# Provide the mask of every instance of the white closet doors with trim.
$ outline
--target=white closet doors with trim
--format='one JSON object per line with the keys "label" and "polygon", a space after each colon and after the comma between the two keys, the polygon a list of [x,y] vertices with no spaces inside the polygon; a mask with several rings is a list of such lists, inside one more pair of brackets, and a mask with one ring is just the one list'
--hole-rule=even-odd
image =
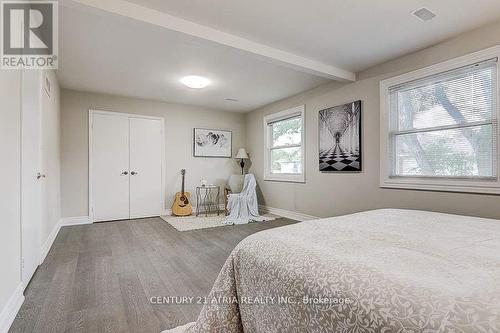
{"label": "white closet doors with trim", "polygon": [[157,216],[161,215],[164,210],[164,123],[162,118],[140,116],[120,113],[90,110],[89,117],[89,213],[92,222],[119,220]]}

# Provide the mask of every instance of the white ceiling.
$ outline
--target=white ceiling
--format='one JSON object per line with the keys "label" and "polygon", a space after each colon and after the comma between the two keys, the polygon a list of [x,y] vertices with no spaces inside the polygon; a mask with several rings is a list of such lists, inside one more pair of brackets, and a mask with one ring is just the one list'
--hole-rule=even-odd
{"label": "white ceiling", "polygon": [[[234,111],[244,112],[328,82],[326,79],[271,63],[244,52],[132,20],[94,11],[60,7],[60,41],[58,78],[62,87],[71,89],[143,98]],[[178,81],[185,75],[200,75],[209,78],[213,83],[206,88],[199,90],[187,88]],[[224,98],[236,98],[240,102],[227,102]]]}
{"label": "white ceiling", "polygon": [[[483,25],[500,17],[500,0],[257,0],[128,0],[132,2],[265,44],[330,64],[345,69],[356,72],[407,53],[430,46],[460,33]],[[424,23],[409,14],[424,5],[438,15],[434,20]]]}
{"label": "white ceiling", "polygon": [[[404,54],[427,47],[460,33],[485,24],[500,17],[500,0],[355,0],[163,0],[108,0],[104,1],[78,0],[62,0],[60,11],[60,59],[58,77],[63,87],[72,89],[130,96],[242,112],[248,111],[328,82],[324,77],[343,77]],[[202,75],[211,79],[214,83],[203,90],[193,90],[185,87],[177,81],[184,75]],[[438,15],[433,21],[423,23],[409,14],[424,5]],[[168,14],[164,17],[147,10],[143,20],[140,8],[127,5],[132,2]],[[175,21],[176,17],[200,24],[191,29],[189,22]],[[202,39],[198,31],[215,38]],[[227,102],[224,98],[237,98],[239,102]],[[263,52],[244,52],[245,49],[263,50]]]}

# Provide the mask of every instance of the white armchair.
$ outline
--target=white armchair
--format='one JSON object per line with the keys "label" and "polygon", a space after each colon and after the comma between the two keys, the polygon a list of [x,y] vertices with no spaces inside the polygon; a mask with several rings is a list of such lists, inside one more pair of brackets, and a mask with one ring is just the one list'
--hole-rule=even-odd
{"label": "white armchair", "polygon": [[225,224],[245,224],[254,221],[263,221],[265,219],[259,215],[256,191],[256,181],[253,173],[245,175],[243,190],[239,193],[235,194],[229,194],[228,197],[227,209],[229,214],[223,222]]}

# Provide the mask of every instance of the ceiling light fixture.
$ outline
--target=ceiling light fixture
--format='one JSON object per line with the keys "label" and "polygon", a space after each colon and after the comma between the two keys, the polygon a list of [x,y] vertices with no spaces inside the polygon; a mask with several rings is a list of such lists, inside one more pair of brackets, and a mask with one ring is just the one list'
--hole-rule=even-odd
{"label": "ceiling light fixture", "polygon": [[424,22],[429,21],[436,17],[436,14],[424,7],[421,8],[416,10],[411,13],[420,20]]}
{"label": "ceiling light fixture", "polygon": [[187,86],[188,87],[194,89],[200,89],[204,88],[210,84],[210,80],[204,77],[200,76],[190,75],[192,76],[186,76],[180,79],[180,82]]}
{"label": "ceiling light fixture", "polygon": [[225,98],[226,101],[233,102],[238,102],[239,100],[235,98]]}

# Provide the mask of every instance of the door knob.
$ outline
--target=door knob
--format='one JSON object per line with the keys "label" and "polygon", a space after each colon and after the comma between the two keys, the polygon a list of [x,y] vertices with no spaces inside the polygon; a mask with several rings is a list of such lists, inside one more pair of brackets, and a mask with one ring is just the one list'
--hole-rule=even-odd
{"label": "door knob", "polygon": [[40,174],[42,173],[38,172],[36,177],[37,179],[46,178],[46,175],[44,174]]}
{"label": "door knob", "polygon": [[138,173],[139,172],[132,171],[131,173],[132,177],[133,175],[137,175]]}
{"label": "door knob", "polygon": [[123,175],[128,175],[128,171],[124,171],[120,174]]}

